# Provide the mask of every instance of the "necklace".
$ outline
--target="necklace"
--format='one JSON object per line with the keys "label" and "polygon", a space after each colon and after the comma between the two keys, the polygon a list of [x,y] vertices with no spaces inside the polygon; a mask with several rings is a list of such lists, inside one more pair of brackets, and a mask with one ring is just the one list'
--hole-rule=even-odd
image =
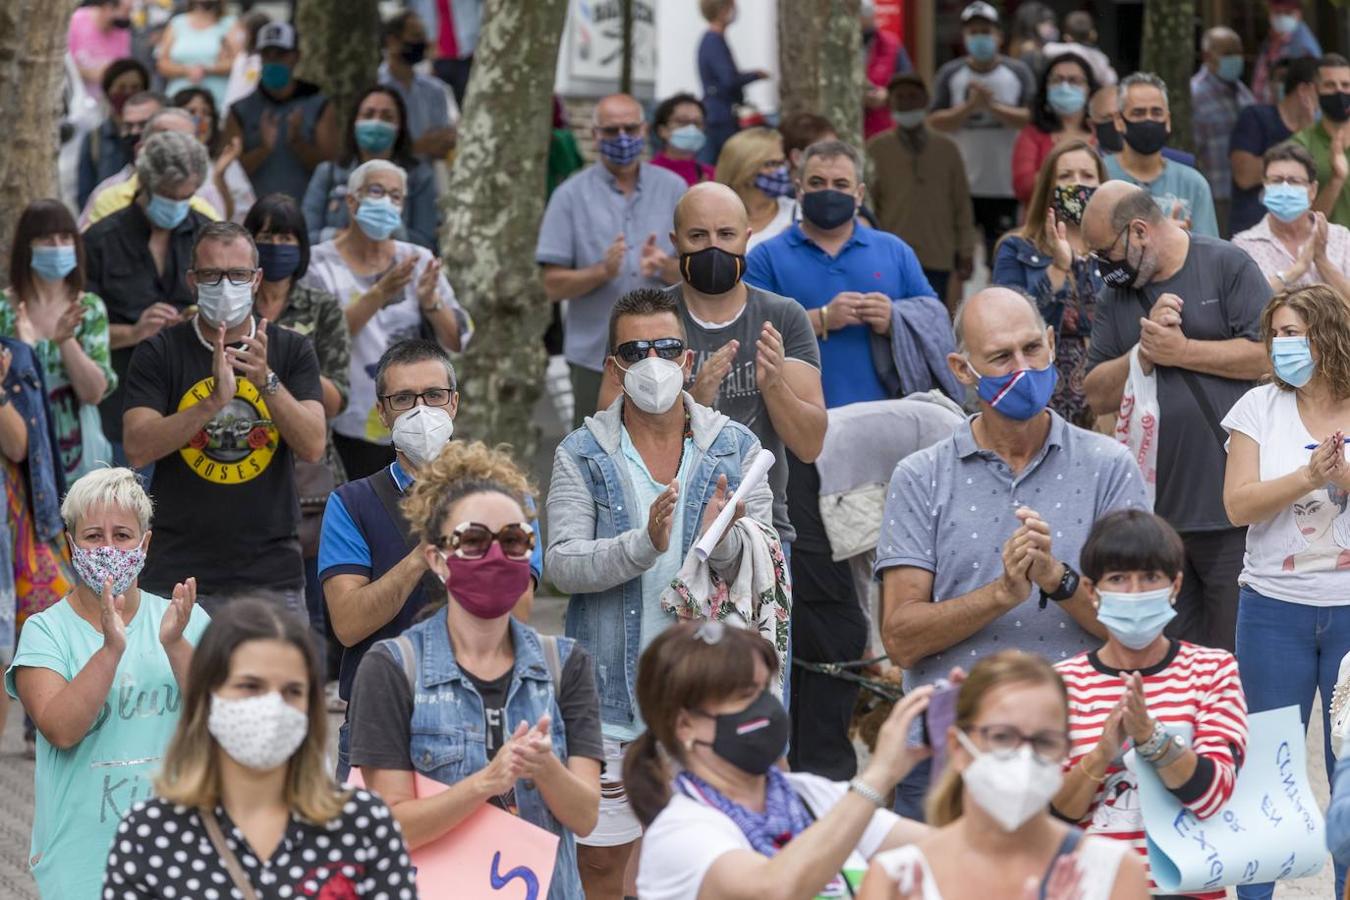
{"label": "necklace", "polygon": [[[192,321],[194,333],[201,344],[208,350],[214,352],[214,345],[205,339],[201,332],[200,325],[201,315],[194,316]],[[250,330],[247,336],[250,340],[256,335],[256,322],[251,315],[249,321]]]}

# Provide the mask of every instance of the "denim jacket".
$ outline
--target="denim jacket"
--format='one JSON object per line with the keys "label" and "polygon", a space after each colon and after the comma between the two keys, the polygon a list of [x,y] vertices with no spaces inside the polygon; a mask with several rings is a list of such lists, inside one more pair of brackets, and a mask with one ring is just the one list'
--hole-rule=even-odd
{"label": "denim jacket", "polygon": [[[556,453],[547,504],[549,540],[544,567],[559,590],[572,594],[564,620],[567,635],[579,641],[595,658],[603,724],[633,726],[634,722],[636,671],[641,643],[642,575],[659,556],[645,528],[636,526],[630,516],[635,496],[621,444],[623,395],[608,408],[589,418],[560,444]],[[760,443],[746,427],[707,407],[698,405],[687,392],[682,398],[690,412],[694,458],[688,463],[690,475],[681,487],[682,556],[686,556],[701,528],[706,506],[715,494],[718,475],[726,474],[730,491],[735,489],[760,450]],[[741,547],[738,532],[731,528],[708,559],[713,568],[723,575],[739,561]],[[748,499],[746,513],[771,527],[773,496],[766,480]]]}
{"label": "denim jacket", "polygon": [[1021,236],[1009,235],[1002,240],[996,250],[990,283],[1020,289],[1033,298],[1047,323],[1056,329],[1058,338],[1066,333],[1087,337],[1090,333],[1091,320],[1096,298],[1103,285],[1097,273],[1097,267],[1089,257],[1075,257],[1070,272],[1056,291],[1051,285],[1048,272],[1053,258]]}
{"label": "denim jacket", "polygon": [[[416,659],[413,668],[416,673],[411,730],[410,758],[417,772],[443,784],[455,785],[488,766],[485,721],[482,699],[473,683],[457,666],[444,614],[429,617],[403,633],[410,640]],[[545,713],[551,717],[551,735],[554,752],[565,763],[569,757],[565,724],[537,632],[513,617],[509,618],[515,661],[505,707],[505,722],[537,722]],[[560,837],[548,900],[575,900],[583,895],[578,871],[574,836],[556,820],[533,781],[517,781],[515,793],[519,817]],[[406,670],[397,640],[384,640],[371,650],[387,652]],[[561,637],[558,641],[559,669],[564,668],[574,642]]]}

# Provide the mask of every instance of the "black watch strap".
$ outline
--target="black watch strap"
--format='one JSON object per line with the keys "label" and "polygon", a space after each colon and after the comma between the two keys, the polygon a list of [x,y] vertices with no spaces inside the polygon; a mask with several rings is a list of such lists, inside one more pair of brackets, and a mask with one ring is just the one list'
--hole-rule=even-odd
{"label": "black watch strap", "polygon": [[1056,589],[1048,593],[1041,589],[1040,591],[1039,608],[1046,608],[1048,599],[1057,603],[1061,603],[1071,598],[1077,591],[1080,579],[1079,575],[1068,563],[1063,563],[1065,571]]}

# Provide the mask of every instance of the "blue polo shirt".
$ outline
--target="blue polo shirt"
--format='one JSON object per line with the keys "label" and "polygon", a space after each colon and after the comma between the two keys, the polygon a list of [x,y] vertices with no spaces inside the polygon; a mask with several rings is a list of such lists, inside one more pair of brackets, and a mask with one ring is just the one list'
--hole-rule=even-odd
{"label": "blue polo shirt", "polygon": [[[779,235],[756,246],[747,257],[746,283],[796,300],[807,310],[825,306],[841,291],[881,292],[895,301],[918,296],[936,296],[913,250],[903,240],[890,233],[856,225],[851,236],[836,256],[831,256],[804,234],[796,222]],[[870,326],[858,324],[831,331],[826,341],[818,339],[824,395],[827,408],[890,398],[872,362]]]}

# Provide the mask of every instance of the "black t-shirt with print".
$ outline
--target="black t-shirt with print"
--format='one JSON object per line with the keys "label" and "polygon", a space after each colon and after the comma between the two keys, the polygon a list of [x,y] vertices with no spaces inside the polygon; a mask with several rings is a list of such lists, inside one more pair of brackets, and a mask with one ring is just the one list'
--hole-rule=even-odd
{"label": "black t-shirt with print", "polygon": [[[156,461],[150,490],[155,502],[153,535],[140,585],[155,593],[169,597],[174,583],[195,575],[201,594],[232,592],[253,587],[290,590],[303,584],[303,567],[297,535],[299,512],[291,451],[272,420],[261,388],[236,372],[236,397],[182,448]],[[202,341],[191,321],[164,330],[137,347],[126,378],[126,408],[147,407],[167,417],[207,399],[213,388],[212,352]],[[310,339],[285,328],[268,327],[268,365],[295,399],[321,401],[318,363]]]}

